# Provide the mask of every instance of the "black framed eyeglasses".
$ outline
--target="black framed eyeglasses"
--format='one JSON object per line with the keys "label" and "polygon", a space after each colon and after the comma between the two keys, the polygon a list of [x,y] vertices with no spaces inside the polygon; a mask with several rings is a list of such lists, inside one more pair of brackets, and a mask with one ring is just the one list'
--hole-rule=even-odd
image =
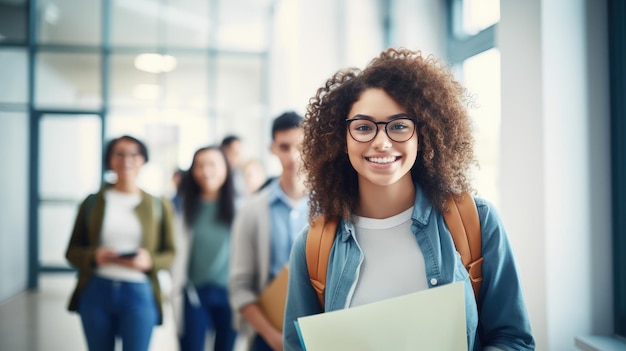
{"label": "black framed eyeglasses", "polygon": [[397,142],[406,142],[414,135],[416,127],[417,119],[403,113],[403,114],[394,115],[391,119],[386,122],[375,122],[369,117],[358,115],[356,117],[346,120],[347,128],[350,135],[355,141],[364,143],[372,141],[377,135],[379,131],[379,125],[384,125],[385,132],[390,140]]}

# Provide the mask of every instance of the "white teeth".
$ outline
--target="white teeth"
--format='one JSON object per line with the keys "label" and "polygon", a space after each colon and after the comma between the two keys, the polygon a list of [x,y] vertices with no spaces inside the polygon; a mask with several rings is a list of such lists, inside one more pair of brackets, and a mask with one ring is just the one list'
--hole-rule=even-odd
{"label": "white teeth", "polygon": [[379,164],[384,164],[393,162],[398,158],[394,157],[371,157],[367,159],[371,162]]}

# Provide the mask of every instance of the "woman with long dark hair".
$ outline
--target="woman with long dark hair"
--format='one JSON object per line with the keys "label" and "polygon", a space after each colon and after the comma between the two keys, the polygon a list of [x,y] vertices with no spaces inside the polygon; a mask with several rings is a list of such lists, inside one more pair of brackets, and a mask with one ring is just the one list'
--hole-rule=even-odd
{"label": "woman with long dark hair", "polygon": [[232,326],[232,315],[229,303],[227,290],[231,237],[231,226],[235,210],[235,197],[232,174],[223,150],[217,146],[207,146],[196,151],[189,169],[183,176],[180,189],[180,194],[182,201],[182,237],[187,243],[181,247],[180,261],[183,266],[186,283],[183,289],[184,301],[181,335],[181,347],[182,351],[193,350],[204,350],[205,336],[211,326],[215,331],[214,351],[229,351],[233,349],[236,333]]}

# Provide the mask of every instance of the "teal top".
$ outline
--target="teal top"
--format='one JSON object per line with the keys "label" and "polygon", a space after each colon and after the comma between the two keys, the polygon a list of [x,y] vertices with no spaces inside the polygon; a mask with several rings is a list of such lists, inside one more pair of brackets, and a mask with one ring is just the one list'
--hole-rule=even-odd
{"label": "teal top", "polygon": [[193,239],[191,244],[188,271],[189,281],[197,287],[204,285],[210,284],[226,288],[228,281],[228,270],[230,253],[231,229],[231,225],[217,221],[218,207],[217,201],[201,201],[197,216],[194,221],[192,228],[192,233]]}

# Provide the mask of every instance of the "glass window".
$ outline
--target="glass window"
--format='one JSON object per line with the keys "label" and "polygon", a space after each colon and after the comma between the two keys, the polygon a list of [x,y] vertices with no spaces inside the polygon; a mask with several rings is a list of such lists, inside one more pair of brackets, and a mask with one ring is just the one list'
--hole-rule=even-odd
{"label": "glass window", "polygon": [[203,0],[178,0],[174,2],[169,2],[165,5],[162,19],[166,34],[166,43],[167,47],[181,47],[204,48],[209,47],[210,37],[210,26],[211,22],[209,18],[211,14],[210,4],[214,2]]}
{"label": "glass window", "polygon": [[[208,107],[208,60],[207,55],[199,54],[174,54],[162,55],[154,53],[147,54],[113,55],[111,67],[112,76],[111,81],[111,104],[117,107],[138,106],[149,107],[164,104],[168,106],[203,108]],[[174,63],[164,71],[157,74],[159,63],[165,56]],[[138,58],[145,57],[144,63],[137,66]]]}
{"label": "glass window", "polygon": [[28,101],[28,56],[26,50],[22,49],[0,49],[0,77],[3,77],[0,80],[0,103],[7,103],[22,104],[24,107]]}
{"label": "glass window", "polygon": [[263,80],[262,82],[263,62],[262,56],[250,55],[220,55],[217,59],[216,68],[217,74],[216,93],[217,109],[222,115],[239,116],[249,114],[250,110],[256,111],[263,103],[262,96]]}
{"label": "glass window", "polygon": [[[0,163],[4,166],[0,174],[0,193],[3,199],[0,203],[0,263],[0,278],[2,286],[0,289],[4,297],[10,288],[15,288],[15,292],[21,291],[26,281],[27,271],[26,264],[27,260],[24,255],[28,252],[29,210],[29,157],[31,153],[29,149],[29,123],[28,114],[24,112],[6,112],[0,111]],[[5,338],[0,343],[5,344]],[[10,348],[20,348],[16,346],[12,347],[6,346]]]}
{"label": "glass window", "polygon": [[217,29],[217,40],[219,49],[224,50],[261,51],[265,50],[268,46],[269,23],[270,15],[269,9],[261,2],[239,1],[224,1],[220,3],[220,8]]}
{"label": "glass window", "polygon": [[114,46],[131,46],[156,47],[160,43],[158,38],[160,31],[158,24],[158,19],[161,12],[162,8],[158,1],[148,0],[112,0],[111,29],[111,44]]}
{"label": "glass window", "polygon": [[107,121],[106,140],[125,134],[133,135],[146,143],[151,161],[142,168],[139,182],[142,188],[156,195],[167,194],[172,190],[171,183],[171,176],[176,168],[185,168],[189,166],[194,151],[198,148],[214,142],[209,133],[212,129],[204,111],[188,109],[167,109],[163,110],[151,109],[113,109]]}
{"label": "glass window", "polygon": [[496,23],[500,20],[500,0],[462,0],[462,28],[464,33],[472,35],[477,33],[486,28]]}
{"label": "glass window", "polygon": [[23,43],[27,42],[28,13],[27,0],[14,0],[12,1],[4,1],[0,2],[0,43],[6,42]]}
{"label": "glass window", "polygon": [[38,34],[37,39],[39,43],[54,44],[64,44],[97,45],[101,44],[101,19],[102,5],[101,0],[83,0],[79,1],[71,0],[40,0],[36,2],[37,6]]}
{"label": "glass window", "polygon": [[39,163],[40,171],[39,185],[40,189],[40,198],[45,199],[65,199],[74,200],[82,198],[88,193],[98,189],[101,175],[101,161],[102,157],[101,144],[101,121],[98,116],[82,115],[43,115],[40,120],[40,159]]}
{"label": "glass window", "polygon": [[101,177],[101,161],[102,157],[101,136],[101,121],[99,116],[91,115],[44,115],[40,118],[39,171],[39,240],[40,246],[39,258],[42,266],[67,266],[64,255],[69,239],[79,203],[89,194],[98,190]]}
{"label": "glass window", "polygon": [[111,90],[110,99],[111,105],[118,107],[127,106],[152,106],[156,104],[163,95],[163,83],[157,73],[152,73],[140,70],[136,68],[134,62],[138,54],[130,55],[112,55],[111,60]]}
{"label": "glass window", "polygon": [[204,48],[208,47],[210,41],[211,11],[210,7],[211,1],[198,0],[157,1],[151,0],[114,0],[112,10],[112,45],[117,46],[132,46],[153,47],[162,46],[171,47]]}
{"label": "glass window", "polygon": [[208,64],[209,58],[205,55],[179,54],[171,53],[172,56],[176,58],[177,63],[176,68],[168,73],[164,73],[164,78],[163,82],[165,87],[164,92],[165,104],[169,107],[186,107],[206,109],[209,105],[209,94],[208,90],[209,82]]}
{"label": "glass window", "polygon": [[35,81],[35,103],[38,108],[90,108],[95,109],[101,107],[101,83],[100,56],[96,54],[63,53],[51,52],[41,52],[36,56]]}
{"label": "glass window", "polygon": [[226,114],[217,116],[215,129],[217,133],[217,137],[220,141],[225,136],[229,134],[234,134],[238,136],[243,140],[245,145],[244,158],[252,158],[263,159],[269,151],[269,147],[271,143],[271,120],[269,123],[266,116],[264,116],[262,110],[251,108],[247,110],[241,110],[234,114]]}
{"label": "glass window", "polygon": [[38,213],[39,217],[39,261],[41,266],[56,267],[70,267],[64,255],[71,236],[71,233],[78,210],[79,203],[53,202],[44,202],[40,204]]}
{"label": "glass window", "polygon": [[469,112],[473,120],[475,131],[475,152],[481,168],[476,170],[473,176],[473,183],[481,195],[491,201],[497,206],[499,195],[499,149],[501,99],[500,86],[500,55],[499,50],[494,48],[465,60],[463,64],[463,82],[468,91],[468,102]]}

